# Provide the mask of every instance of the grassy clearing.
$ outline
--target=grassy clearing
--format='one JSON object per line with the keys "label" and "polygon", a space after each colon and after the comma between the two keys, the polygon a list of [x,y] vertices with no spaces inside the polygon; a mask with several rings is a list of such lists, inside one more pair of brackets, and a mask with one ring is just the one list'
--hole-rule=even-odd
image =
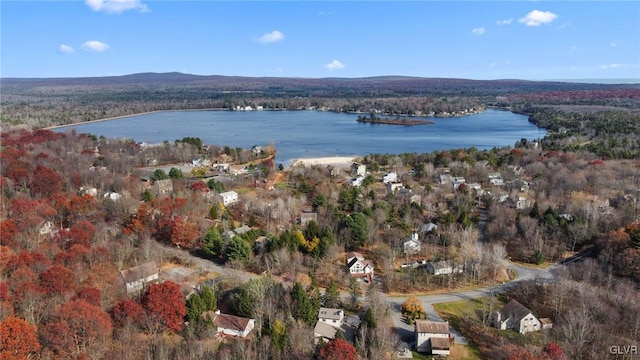
{"label": "grassy clearing", "polygon": [[478,314],[481,313],[484,306],[489,301],[488,297],[469,300],[452,302],[448,303],[434,304],[434,308],[442,318],[448,320],[452,326],[460,331],[466,338],[468,342],[467,346],[456,344],[451,350],[450,359],[469,360],[474,360],[485,359],[481,352],[479,347],[469,336],[462,325],[464,319],[473,319],[479,321],[481,320]]}

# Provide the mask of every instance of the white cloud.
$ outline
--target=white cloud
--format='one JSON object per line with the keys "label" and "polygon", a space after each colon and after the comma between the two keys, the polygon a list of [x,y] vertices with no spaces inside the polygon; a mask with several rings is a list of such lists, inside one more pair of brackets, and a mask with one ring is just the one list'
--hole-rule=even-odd
{"label": "white cloud", "polygon": [[341,69],[345,67],[345,65],[339,61],[334,59],[331,63],[325,64],[324,67],[330,71]]}
{"label": "white cloud", "polygon": [[620,64],[612,63],[614,64],[610,64],[602,65],[599,67],[602,69],[613,69],[622,67],[626,67],[626,65],[624,64]]}
{"label": "white cloud", "polygon": [[147,5],[142,4],[140,0],[86,0],[85,4],[93,10],[96,11],[101,11],[112,14],[118,14],[130,10],[138,10],[141,12],[146,12],[150,11]]}
{"label": "white cloud", "polygon": [[91,40],[86,42],[82,45],[82,49],[86,51],[99,52],[103,52],[109,49],[111,47],[107,44],[99,41],[93,40]]}
{"label": "white cloud", "polygon": [[534,10],[530,12],[524,17],[520,19],[519,18],[519,22],[524,24],[527,26],[538,26],[542,24],[550,23],[556,19],[558,15],[548,11]]}
{"label": "white cloud", "polygon": [[508,18],[510,19],[498,20],[497,19],[496,24],[501,26],[506,25],[508,25],[512,23],[513,19],[512,18]]}
{"label": "white cloud", "polygon": [[271,43],[275,42],[282,41],[285,37],[283,33],[277,30],[268,33],[266,33],[259,38],[255,39],[256,40],[262,43]]}
{"label": "white cloud", "polygon": [[65,44],[61,44],[58,49],[58,52],[64,54],[69,54],[74,52],[74,49],[70,46]]}
{"label": "white cloud", "polygon": [[478,27],[480,28],[475,28],[470,31],[475,35],[483,35],[485,33],[486,29],[483,27]]}
{"label": "white cloud", "polygon": [[612,46],[610,47],[615,47],[618,45],[614,42],[613,41],[610,45]]}

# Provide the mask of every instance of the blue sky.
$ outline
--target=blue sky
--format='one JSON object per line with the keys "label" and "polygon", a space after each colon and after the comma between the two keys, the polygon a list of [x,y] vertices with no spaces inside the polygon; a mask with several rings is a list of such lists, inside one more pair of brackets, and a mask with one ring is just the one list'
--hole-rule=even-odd
{"label": "blue sky", "polygon": [[413,1],[407,2],[269,1],[190,1],[98,0],[76,1],[4,1],[0,3],[1,22],[0,69],[1,77],[74,77],[122,75],[143,72],[180,72],[203,75],[273,76],[284,77],[360,77],[390,75],[484,79],[640,79],[640,1]]}

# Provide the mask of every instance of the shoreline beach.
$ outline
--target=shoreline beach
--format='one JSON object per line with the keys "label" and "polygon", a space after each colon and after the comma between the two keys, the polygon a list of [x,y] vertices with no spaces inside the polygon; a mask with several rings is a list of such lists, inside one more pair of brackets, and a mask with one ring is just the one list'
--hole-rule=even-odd
{"label": "shoreline beach", "polygon": [[324,157],[304,158],[300,158],[292,160],[290,165],[291,167],[298,166],[302,166],[329,165],[339,167],[348,167],[359,157],[354,155],[355,156],[338,156]]}

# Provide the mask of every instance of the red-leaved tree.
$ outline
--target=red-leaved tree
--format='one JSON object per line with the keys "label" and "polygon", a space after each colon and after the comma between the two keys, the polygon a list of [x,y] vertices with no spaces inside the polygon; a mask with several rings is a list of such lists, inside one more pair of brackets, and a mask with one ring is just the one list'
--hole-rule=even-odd
{"label": "red-leaved tree", "polygon": [[119,327],[122,327],[128,324],[141,324],[145,316],[145,312],[143,307],[135,301],[131,299],[124,299],[119,302],[112,310],[112,316],[114,324]]}
{"label": "red-leaved tree", "polygon": [[76,286],[73,272],[61,265],[55,265],[40,274],[40,284],[47,293],[58,294],[62,294],[74,292]]}
{"label": "red-leaved tree", "polygon": [[319,359],[326,360],[357,360],[357,352],[355,347],[351,344],[341,339],[337,339],[329,342],[322,347],[319,352]]}
{"label": "red-leaved tree", "polygon": [[93,358],[100,358],[108,346],[111,337],[112,327],[111,317],[99,307],[92,305],[82,299],[68,301],[54,312],[51,321],[41,328],[40,334],[45,344],[61,357],[69,357],[76,358],[82,354],[86,354]]}
{"label": "red-leaved tree", "polygon": [[60,191],[62,182],[62,178],[60,176],[56,171],[52,169],[42,165],[38,165],[33,172],[33,176],[29,184],[31,191],[34,195],[39,195],[48,196],[56,193]]}
{"label": "red-leaved tree", "polygon": [[166,282],[153,284],[148,288],[143,297],[142,303],[147,312],[150,317],[160,321],[169,329],[177,332],[181,330],[183,325],[183,320],[186,314],[185,300],[179,285],[170,281],[164,281]]}
{"label": "red-leaved tree", "polygon": [[564,360],[565,356],[564,352],[560,346],[557,343],[553,342],[548,344],[543,348],[543,352],[545,356],[546,357],[551,360]]}
{"label": "red-leaved tree", "polygon": [[28,324],[25,320],[12,316],[0,322],[0,359],[5,360],[19,360],[31,358],[41,347],[36,334],[36,327]]}

